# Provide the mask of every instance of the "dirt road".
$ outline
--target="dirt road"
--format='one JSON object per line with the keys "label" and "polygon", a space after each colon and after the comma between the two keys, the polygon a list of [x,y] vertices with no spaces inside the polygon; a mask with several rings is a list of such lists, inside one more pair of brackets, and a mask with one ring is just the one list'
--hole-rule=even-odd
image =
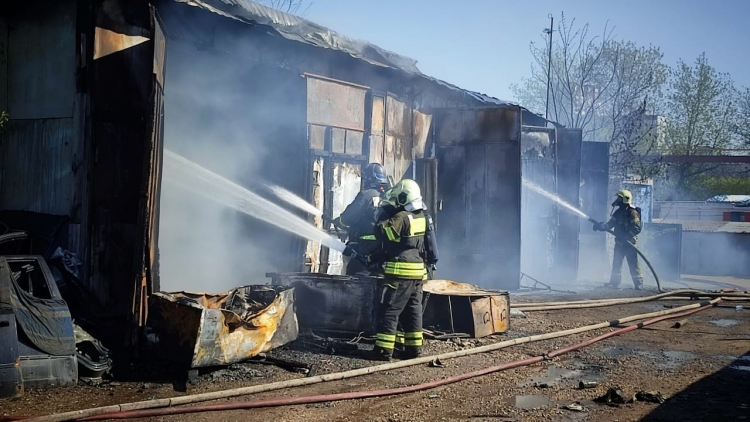
{"label": "dirt road", "polygon": [[[656,324],[534,366],[505,371],[423,392],[382,398],[242,411],[231,411],[163,417],[153,420],[176,421],[352,421],[519,420],[526,421],[743,420],[750,417],[750,309],[735,310],[735,303],[723,303],[718,307],[691,316],[685,327],[674,329],[671,321]],[[133,367],[130,373],[139,382],[125,380],[96,387],[86,386],[53,390],[28,391],[23,398],[0,402],[0,415],[40,414],[86,407],[217,390],[293,378],[301,376],[275,367],[243,363],[227,370],[206,374],[185,386],[160,374],[159,368]],[[446,361],[445,369],[420,366],[345,380],[233,399],[238,400],[378,389],[411,385],[532,356],[587,339],[610,329],[507,348],[503,350]],[[511,333],[461,344],[443,341],[428,341],[426,353],[437,353],[534,334],[560,330],[680,305],[685,302],[664,301],[604,308],[528,313],[527,318],[513,318]],[[280,356],[315,363],[318,375],[372,364],[359,359],[298,351],[291,349],[274,352]],[[629,397],[640,391],[658,391],[668,399],[664,404],[636,402],[615,407],[592,402],[612,387],[618,387]],[[597,388],[578,390],[580,380],[597,381]],[[543,296],[544,300],[582,299],[577,296]],[[562,407],[577,402],[583,407],[583,411],[566,410]],[[538,301],[540,297],[513,297],[514,301]],[[620,295],[635,295],[633,291],[623,291]]]}

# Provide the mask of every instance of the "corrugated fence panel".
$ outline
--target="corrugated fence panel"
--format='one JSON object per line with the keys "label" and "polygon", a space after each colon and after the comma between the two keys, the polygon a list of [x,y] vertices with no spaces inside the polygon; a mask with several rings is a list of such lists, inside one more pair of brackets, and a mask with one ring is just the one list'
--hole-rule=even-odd
{"label": "corrugated fence panel", "polygon": [[7,110],[8,84],[7,85],[8,77],[8,26],[4,16],[0,16],[0,111]]}
{"label": "corrugated fence panel", "polygon": [[8,110],[12,119],[59,118],[72,117],[74,98],[76,87],[75,75],[76,69],[76,2],[72,0],[55,1],[43,7],[29,7],[23,12],[26,16],[20,17],[15,25],[11,25],[8,34],[9,39],[8,82]]}
{"label": "corrugated fence panel", "polygon": [[517,289],[520,281],[521,217],[520,109],[514,108],[497,108],[499,109],[437,110],[435,114],[436,130],[435,135],[438,170],[439,198],[443,205],[438,212],[438,239],[442,258],[438,277],[470,282],[492,288]]}
{"label": "corrugated fence panel", "polygon": [[69,215],[75,196],[76,181],[75,177],[77,142],[73,137],[73,118],[63,119],[14,120],[10,122],[6,139],[2,143],[0,169],[2,175],[0,189],[0,208],[4,209],[29,211],[61,215]]}

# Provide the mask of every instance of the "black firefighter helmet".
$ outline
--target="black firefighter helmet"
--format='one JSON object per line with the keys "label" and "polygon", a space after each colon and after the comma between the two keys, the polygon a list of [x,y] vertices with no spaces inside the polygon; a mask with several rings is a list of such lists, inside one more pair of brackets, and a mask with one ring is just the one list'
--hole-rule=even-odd
{"label": "black firefighter helmet", "polygon": [[384,168],[378,163],[370,163],[362,169],[362,183],[363,189],[380,189],[385,187],[388,183]]}

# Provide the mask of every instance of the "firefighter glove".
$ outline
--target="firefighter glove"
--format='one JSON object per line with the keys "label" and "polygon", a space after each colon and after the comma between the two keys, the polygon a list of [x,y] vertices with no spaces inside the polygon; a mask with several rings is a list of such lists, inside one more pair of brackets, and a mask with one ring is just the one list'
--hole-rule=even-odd
{"label": "firefighter glove", "polygon": [[356,251],[350,246],[346,246],[346,247],[342,253],[344,256],[349,257],[356,255]]}

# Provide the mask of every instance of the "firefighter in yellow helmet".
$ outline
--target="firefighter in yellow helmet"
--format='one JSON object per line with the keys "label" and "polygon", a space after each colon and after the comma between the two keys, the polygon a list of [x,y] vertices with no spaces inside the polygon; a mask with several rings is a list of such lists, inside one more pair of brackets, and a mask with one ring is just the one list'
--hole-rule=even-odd
{"label": "firefighter in yellow helmet", "polygon": [[612,204],[613,210],[610,220],[606,223],[595,224],[594,229],[600,231],[613,230],[615,237],[615,244],[613,260],[613,264],[609,286],[616,287],[620,284],[623,259],[627,260],[633,282],[636,290],[640,290],[643,284],[643,278],[639,264],[637,252],[629,244],[636,245],[637,236],[642,230],[640,210],[632,206],[632,194],[627,190],[619,190],[616,195],[615,200]]}
{"label": "firefighter in yellow helmet", "polygon": [[[402,358],[414,358],[419,356],[423,340],[422,327],[422,285],[427,273],[427,265],[433,265],[437,260],[437,251],[434,245],[427,245],[427,239],[435,240],[431,220],[425,210],[418,184],[411,179],[403,179],[385,194],[387,204],[384,217],[375,227],[375,237],[383,243],[383,252],[385,264],[385,277],[379,293],[380,300],[377,318],[377,336],[372,358],[378,360],[390,360],[397,343],[404,346]],[[396,333],[400,322],[403,332]],[[433,250],[425,254],[426,248]]]}

